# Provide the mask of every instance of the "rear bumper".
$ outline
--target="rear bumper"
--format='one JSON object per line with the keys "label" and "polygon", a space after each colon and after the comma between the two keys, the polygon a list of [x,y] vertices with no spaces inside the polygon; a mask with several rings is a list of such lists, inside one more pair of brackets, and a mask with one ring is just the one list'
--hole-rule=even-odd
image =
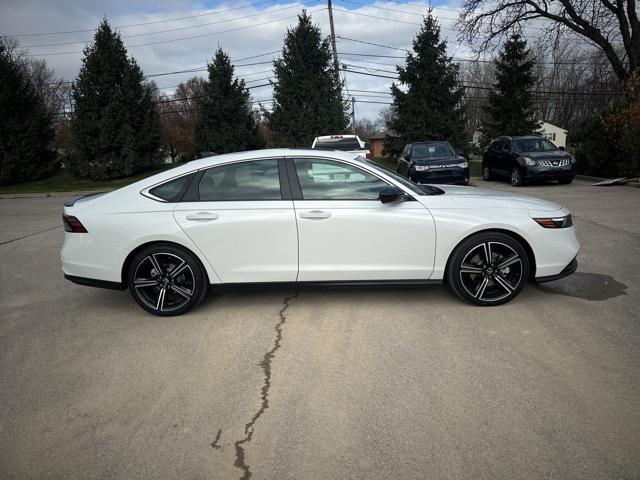
{"label": "rear bumper", "polygon": [[543,283],[552,281],[560,279],[572,274],[577,270],[578,263],[576,257],[558,274],[540,277],[537,277],[533,280],[537,283]]}
{"label": "rear bumper", "polygon": [[117,290],[124,290],[125,288],[123,284],[119,282],[115,282],[75,276],[64,274],[65,279],[70,281],[79,285],[110,289]]}

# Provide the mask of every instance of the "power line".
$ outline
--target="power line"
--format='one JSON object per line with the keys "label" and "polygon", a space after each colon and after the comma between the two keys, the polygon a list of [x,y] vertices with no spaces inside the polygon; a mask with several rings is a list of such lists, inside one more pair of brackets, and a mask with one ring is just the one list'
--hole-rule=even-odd
{"label": "power line", "polygon": [[[202,34],[172,39],[145,43],[127,46],[128,49],[137,47],[157,45],[161,44],[174,43],[180,41],[211,36],[248,29],[257,27],[298,17],[296,16],[288,16],[250,25],[244,26]],[[35,57],[61,55],[83,53],[83,51],[68,51],[66,52],[58,52],[35,54],[28,54],[24,56]],[[326,7],[314,10],[309,10],[309,12],[318,12],[326,9]]]}
{"label": "power line", "polygon": [[[269,1],[260,2],[223,10],[218,10],[201,14],[156,21],[146,22],[134,24],[115,26],[112,28],[120,29],[164,23],[208,16],[242,9],[271,3],[275,3],[275,0],[267,0]],[[87,29],[67,31],[36,33],[8,34],[4,36],[12,37],[20,37],[41,36],[80,33],[94,32],[95,28],[92,29]]]}
{"label": "power line", "polygon": [[[292,6],[286,7],[269,11],[263,11],[258,13],[206,23],[204,24],[194,25],[170,29],[160,30],[152,32],[147,32],[139,34],[121,36],[122,39],[126,39],[173,32],[205,27],[222,23],[226,23],[264,15],[300,7],[297,4]],[[53,43],[30,45],[21,45],[22,48],[30,48],[45,47],[84,44],[89,43],[92,39],[87,40]]]}

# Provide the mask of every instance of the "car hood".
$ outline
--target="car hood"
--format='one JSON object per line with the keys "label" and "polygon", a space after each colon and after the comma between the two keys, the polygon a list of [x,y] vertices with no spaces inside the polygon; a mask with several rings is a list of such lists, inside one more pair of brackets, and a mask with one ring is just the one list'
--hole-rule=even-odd
{"label": "car hood", "polygon": [[472,187],[445,185],[438,185],[438,187],[445,192],[442,196],[448,198],[453,205],[458,205],[460,208],[471,209],[475,208],[480,209],[521,209],[531,211],[555,211],[563,208],[561,205],[545,200],[525,195],[495,190]]}

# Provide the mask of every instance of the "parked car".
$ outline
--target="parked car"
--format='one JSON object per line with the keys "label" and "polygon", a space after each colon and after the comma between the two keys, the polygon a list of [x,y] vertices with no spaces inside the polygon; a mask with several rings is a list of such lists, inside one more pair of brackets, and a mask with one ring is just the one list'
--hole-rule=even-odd
{"label": "parked car", "polygon": [[429,141],[427,142],[417,142],[406,145],[403,151],[397,160],[397,172],[416,183],[441,184],[456,184],[467,185],[469,180],[469,170],[467,160],[454,149],[447,141]]}
{"label": "parked car", "polygon": [[353,153],[315,150],[275,149],[221,155],[190,162],[109,193],[77,197],[65,202],[63,219],[65,235],[61,256],[64,277],[78,284],[129,290],[137,303],[152,314],[166,316],[184,313],[201,301],[211,285],[304,283],[448,283],[461,298],[476,305],[498,305],[513,299],[530,279],[543,283],[575,272],[578,244],[569,210],[559,205],[531,197],[471,187],[418,185]]}
{"label": "parked car", "polygon": [[574,157],[568,153],[556,147],[552,142],[539,136],[501,136],[492,141],[483,154],[482,170],[484,181],[500,176],[509,178],[512,185],[517,187],[527,183],[555,180],[562,184],[571,184],[576,174],[576,162]]}
{"label": "parked car", "polygon": [[315,138],[312,145],[311,149],[328,150],[335,150],[348,152],[360,155],[367,160],[372,160],[370,145],[362,140],[356,135],[331,135],[327,136],[320,136]]}

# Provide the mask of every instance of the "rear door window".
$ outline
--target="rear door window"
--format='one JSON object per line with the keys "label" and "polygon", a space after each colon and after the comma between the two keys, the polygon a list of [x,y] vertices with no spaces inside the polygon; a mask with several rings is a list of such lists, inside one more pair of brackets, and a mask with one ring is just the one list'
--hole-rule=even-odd
{"label": "rear door window", "polygon": [[241,201],[264,200],[282,200],[277,159],[265,159],[234,163],[211,168],[205,171],[199,183],[198,190],[200,201]]}

